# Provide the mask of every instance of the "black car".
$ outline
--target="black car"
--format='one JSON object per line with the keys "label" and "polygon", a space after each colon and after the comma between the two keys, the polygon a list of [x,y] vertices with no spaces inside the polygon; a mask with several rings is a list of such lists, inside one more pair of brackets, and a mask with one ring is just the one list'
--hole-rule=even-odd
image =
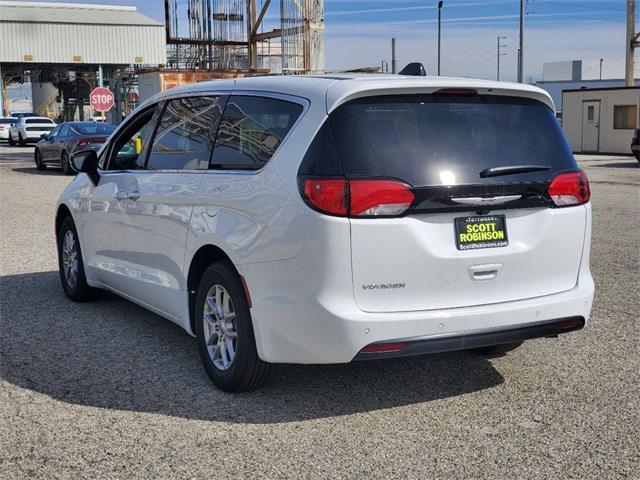
{"label": "black car", "polygon": [[631,146],[631,150],[635,157],[638,162],[640,162],[640,128],[636,128],[635,131],[634,136],[632,140]]}
{"label": "black car", "polygon": [[92,149],[97,150],[117,127],[113,125],[99,122],[88,121],[86,122],[68,122],[60,124],[38,142],[35,149],[35,162],[38,169],[43,170],[49,165],[61,166],[65,174],[72,174],[73,172],[70,162],[70,158],[73,153],[80,150]]}

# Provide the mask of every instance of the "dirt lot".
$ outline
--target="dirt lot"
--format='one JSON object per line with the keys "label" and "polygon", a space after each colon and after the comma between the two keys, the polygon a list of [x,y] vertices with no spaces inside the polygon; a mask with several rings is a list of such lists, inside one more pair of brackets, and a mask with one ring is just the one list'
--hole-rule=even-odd
{"label": "dirt lot", "polygon": [[640,322],[640,168],[632,157],[579,157],[591,180],[594,221],[592,263],[597,293],[591,322],[585,330],[561,338],[531,341],[507,356],[490,360],[465,352],[379,362],[331,366],[280,366],[264,390],[232,397],[213,388],[200,365],[194,340],[174,325],[111,294],[92,304],[73,304],[64,297],[57,280],[52,207],[69,179],[56,169],[38,172],[31,163],[32,148],[11,148],[1,144],[0,157],[0,478],[201,478],[205,477],[320,478],[640,478],[640,357],[638,353]]}

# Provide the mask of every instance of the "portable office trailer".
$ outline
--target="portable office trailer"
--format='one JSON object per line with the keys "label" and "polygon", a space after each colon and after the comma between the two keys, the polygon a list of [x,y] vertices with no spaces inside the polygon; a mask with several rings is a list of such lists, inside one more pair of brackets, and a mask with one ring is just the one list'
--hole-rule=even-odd
{"label": "portable office trailer", "polygon": [[640,87],[618,87],[570,90],[564,90],[562,102],[563,107],[562,124],[563,129],[573,151],[577,153],[631,154],[630,146],[635,129],[638,125],[640,98]]}

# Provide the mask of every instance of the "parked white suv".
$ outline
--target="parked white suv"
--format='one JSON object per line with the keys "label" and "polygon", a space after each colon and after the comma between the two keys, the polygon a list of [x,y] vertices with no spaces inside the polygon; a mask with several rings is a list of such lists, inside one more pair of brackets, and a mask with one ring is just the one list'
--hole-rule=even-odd
{"label": "parked white suv", "polygon": [[24,116],[17,119],[17,121],[10,127],[8,140],[11,145],[17,143],[22,146],[29,142],[36,142],[40,140],[43,135],[48,135],[56,125],[52,120],[46,117],[38,117]]}
{"label": "parked white suv", "polygon": [[71,161],[80,172],[61,196],[55,220],[62,285],[67,295],[76,302],[92,299],[101,288],[111,290],[171,320],[196,337],[206,371],[217,386],[230,392],[260,387],[273,363],[336,363],[483,347],[504,352],[531,338],[548,337],[583,328],[590,314],[594,289],[589,267],[591,217],[587,177],[577,166],[554,116],[552,101],[544,91],[530,86],[463,79],[374,76],[341,77],[267,77],[202,83],[161,93],[140,106],[114,133],[99,152],[77,153]]}

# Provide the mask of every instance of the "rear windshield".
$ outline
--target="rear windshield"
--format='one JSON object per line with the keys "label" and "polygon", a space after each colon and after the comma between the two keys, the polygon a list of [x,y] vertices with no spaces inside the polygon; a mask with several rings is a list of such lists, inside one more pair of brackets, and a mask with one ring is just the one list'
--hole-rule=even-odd
{"label": "rear windshield", "polygon": [[29,118],[24,120],[25,124],[48,124],[48,123],[52,124],[54,123],[52,120],[44,118],[37,118],[29,119]]}
{"label": "rear windshield", "polygon": [[[524,98],[489,95],[458,95],[417,94],[368,97],[350,102],[338,108],[330,117],[342,165],[347,176],[396,177],[416,186],[478,184],[529,181],[547,181],[556,171],[577,169],[574,158],[551,109],[542,103]],[[517,165],[547,166],[550,170],[481,178],[480,171],[491,168]]]}
{"label": "rear windshield", "polygon": [[109,124],[94,122],[84,124],[76,124],[72,125],[75,130],[79,133],[83,135],[92,135],[96,134],[109,135],[116,129],[116,126]]}
{"label": "rear windshield", "polygon": [[4,118],[0,118],[0,124],[12,124],[16,123],[17,119],[13,118],[15,119]]}

